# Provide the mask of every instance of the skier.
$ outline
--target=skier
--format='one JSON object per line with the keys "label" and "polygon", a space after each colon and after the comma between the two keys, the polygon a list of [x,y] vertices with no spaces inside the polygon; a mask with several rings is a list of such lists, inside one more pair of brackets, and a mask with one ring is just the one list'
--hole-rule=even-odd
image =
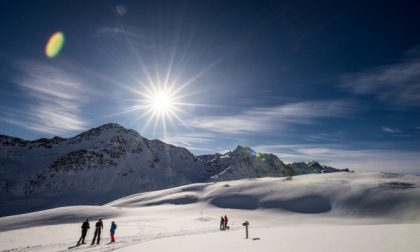
{"label": "skier", "polygon": [[95,226],[95,230],[94,237],[92,241],[91,245],[94,245],[96,237],[97,237],[97,244],[101,243],[100,242],[100,239],[101,231],[103,228],[103,226],[102,219],[100,219],[96,222]]}
{"label": "skier", "polygon": [[90,229],[90,226],[87,218],[86,221],[82,224],[81,229],[82,229],[82,233],[80,238],[77,244],[78,247],[81,244],[86,244],[85,241],[85,239],[88,229]]}
{"label": "skier", "polygon": [[225,230],[224,221],[223,215],[222,217],[221,215],[220,226],[220,230]]}
{"label": "skier", "polygon": [[229,226],[227,225],[228,223],[228,219],[226,214],[224,217],[224,228],[229,230]]}
{"label": "skier", "polygon": [[115,232],[117,228],[117,226],[113,220],[111,226],[110,231],[111,239],[111,243],[114,243],[115,241]]}

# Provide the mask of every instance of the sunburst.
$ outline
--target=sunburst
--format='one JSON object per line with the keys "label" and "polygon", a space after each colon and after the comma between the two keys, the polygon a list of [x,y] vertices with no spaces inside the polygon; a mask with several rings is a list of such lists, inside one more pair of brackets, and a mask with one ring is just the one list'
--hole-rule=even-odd
{"label": "sunburst", "polygon": [[140,92],[141,98],[136,106],[142,113],[138,119],[142,118],[147,117],[147,120],[143,128],[144,129],[148,127],[152,121],[154,124],[154,130],[160,123],[163,128],[164,137],[166,137],[167,129],[167,122],[173,122],[175,118],[180,124],[186,125],[186,123],[181,119],[180,114],[186,114],[185,107],[188,106],[194,106],[197,104],[189,104],[181,101],[185,97],[189,95],[179,96],[178,92],[183,88],[175,90],[173,84],[172,87],[164,86],[157,85],[152,83],[150,86],[143,86],[143,90],[144,91]]}
{"label": "sunburst", "polygon": [[[191,110],[190,108],[199,107],[212,107],[215,105],[200,104],[186,101],[192,96],[201,92],[195,89],[195,92],[191,92],[191,85],[206,74],[215,66],[220,63],[221,59],[217,59],[202,68],[188,74],[184,72],[187,64],[183,60],[187,55],[186,51],[180,57],[182,60],[176,60],[177,56],[177,46],[179,37],[176,37],[172,46],[172,51],[168,53],[166,63],[160,64],[156,62],[150,62],[146,63],[141,55],[132,42],[129,33],[124,32],[128,45],[137,61],[139,68],[137,73],[132,75],[136,82],[124,83],[115,80],[104,76],[99,76],[106,80],[127,90],[132,94],[136,95],[133,105],[124,107],[122,111],[107,116],[114,116],[128,113],[136,115],[131,123],[144,122],[142,132],[148,128],[153,123],[153,131],[155,132],[158,126],[163,129],[163,139],[165,140],[168,132],[167,127],[169,124],[174,125],[181,125],[185,127],[190,128],[184,120]],[[150,66],[155,66],[155,71],[151,71]]]}
{"label": "sunburst", "polygon": [[166,91],[157,91],[159,92],[155,92],[149,96],[146,97],[148,98],[146,101],[152,111],[161,115],[164,116],[174,112],[176,108],[175,98],[174,94],[170,93]]}

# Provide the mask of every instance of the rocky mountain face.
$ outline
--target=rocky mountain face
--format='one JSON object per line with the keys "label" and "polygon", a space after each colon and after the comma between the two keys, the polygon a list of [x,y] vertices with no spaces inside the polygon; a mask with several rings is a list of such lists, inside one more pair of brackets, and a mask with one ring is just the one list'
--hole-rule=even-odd
{"label": "rocky mountain face", "polygon": [[271,176],[277,177],[311,173],[334,172],[339,170],[330,167],[322,166],[317,163],[303,163],[285,164],[273,154],[260,154],[247,147],[238,146],[235,150],[223,154],[206,155],[197,157],[184,148],[164,143],[158,140],[149,140],[139,135],[136,131],[127,129],[117,124],[106,124],[70,138],[55,137],[51,139],[41,139],[30,141],[8,136],[0,135],[0,216],[20,213],[65,205],[90,204],[102,204],[123,196],[135,193],[212,180],[216,181]]}
{"label": "rocky mountain face", "polygon": [[[276,177],[296,175],[292,168],[285,164],[276,156],[272,154],[266,154],[258,153],[248,147],[239,146],[233,151],[229,151],[223,155],[217,154],[211,159],[206,155],[208,170],[211,174],[215,174],[210,178],[217,181],[224,180],[232,180],[242,178],[248,178],[267,177],[267,176]],[[200,159],[203,156],[199,156]]]}
{"label": "rocky mountain face", "polygon": [[319,164],[319,163],[315,161],[311,161],[309,162],[297,162],[289,164],[288,165],[294,172],[297,175],[309,174],[314,173],[323,173],[342,172],[350,172],[349,169],[338,169],[328,166]]}

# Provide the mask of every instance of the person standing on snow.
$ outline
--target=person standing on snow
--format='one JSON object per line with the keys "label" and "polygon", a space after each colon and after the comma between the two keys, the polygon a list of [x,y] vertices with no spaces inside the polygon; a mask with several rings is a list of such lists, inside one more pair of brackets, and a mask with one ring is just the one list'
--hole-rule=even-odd
{"label": "person standing on snow", "polygon": [[94,237],[92,241],[91,245],[94,245],[96,237],[97,237],[97,244],[101,243],[100,242],[100,239],[101,231],[103,228],[103,226],[102,219],[99,219],[97,223],[96,221],[95,228],[95,230]]}
{"label": "person standing on snow", "polygon": [[225,230],[224,224],[224,220],[223,216],[221,216],[220,225],[220,230]]}
{"label": "person standing on snow", "polygon": [[229,226],[227,225],[228,223],[228,219],[226,214],[224,217],[224,228],[229,230]]}
{"label": "person standing on snow", "polygon": [[117,228],[117,226],[113,220],[111,226],[110,231],[111,239],[111,243],[114,243],[115,241],[115,232]]}
{"label": "person standing on snow", "polygon": [[90,226],[87,218],[86,221],[82,224],[81,229],[82,229],[82,233],[80,238],[77,244],[77,246],[81,244],[86,244],[85,241],[85,239],[88,229],[90,229]]}

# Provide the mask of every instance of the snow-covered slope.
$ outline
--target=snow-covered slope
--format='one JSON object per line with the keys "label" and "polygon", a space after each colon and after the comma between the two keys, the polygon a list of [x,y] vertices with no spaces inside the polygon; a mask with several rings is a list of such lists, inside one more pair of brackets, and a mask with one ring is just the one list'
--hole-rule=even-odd
{"label": "snow-covered slope", "polygon": [[[217,251],[222,246],[224,250],[233,251],[389,251],[418,251],[420,244],[418,237],[420,229],[420,177],[381,173],[336,173],[332,174],[313,174],[298,176],[291,178],[263,178],[193,184],[169,189],[132,195],[114,201],[102,206],[77,206],[60,208],[25,214],[0,218],[0,250],[13,251],[66,251],[77,242],[80,235],[80,224],[88,217],[92,226],[99,217],[104,219],[105,231],[113,220],[117,223],[117,243],[106,245],[109,241],[108,233],[104,232],[102,243],[96,246],[83,245],[74,249],[78,251]],[[226,214],[229,218],[230,231],[219,231],[219,217]],[[250,239],[244,240],[245,233],[242,224],[246,219],[250,222]],[[86,241],[91,242],[93,234],[91,229]]]}
{"label": "snow-covered slope", "polygon": [[263,177],[277,177],[311,173],[320,173],[321,169],[313,169],[311,165],[305,168],[286,165],[274,155],[258,153],[247,147],[238,146],[235,150],[222,154],[207,155],[197,157],[184,148],[164,143],[158,140],[149,140],[143,137],[133,130],[129,130],[117,124],[106,124],[70,138],[55,137],[51,139],[41,139],[33,141],[29,141],[7,136],[0,136],[0,216],[21,213],[54,207],[78,204],[102,204],[120,197],[135,193],[173,187],[193,183]]}
{"label": "snow-covered slope", "polygon": [[285,178],[271,178],[249,179],[211,183],[194,184],[158,191],[132,195],[109,203],[108,206],[121,207],[136,207],[169,204],[180,205],[196,203],[205,203],[219,208],[249,210],[261,209],[311,214],[327,213],[331,216],[378,217],[387,216],[396,220],[401,219],[410,220],[420,218],[420,190],[420,176],[404,176],[386,173],[334,173],[321,175],[312,174]]}

